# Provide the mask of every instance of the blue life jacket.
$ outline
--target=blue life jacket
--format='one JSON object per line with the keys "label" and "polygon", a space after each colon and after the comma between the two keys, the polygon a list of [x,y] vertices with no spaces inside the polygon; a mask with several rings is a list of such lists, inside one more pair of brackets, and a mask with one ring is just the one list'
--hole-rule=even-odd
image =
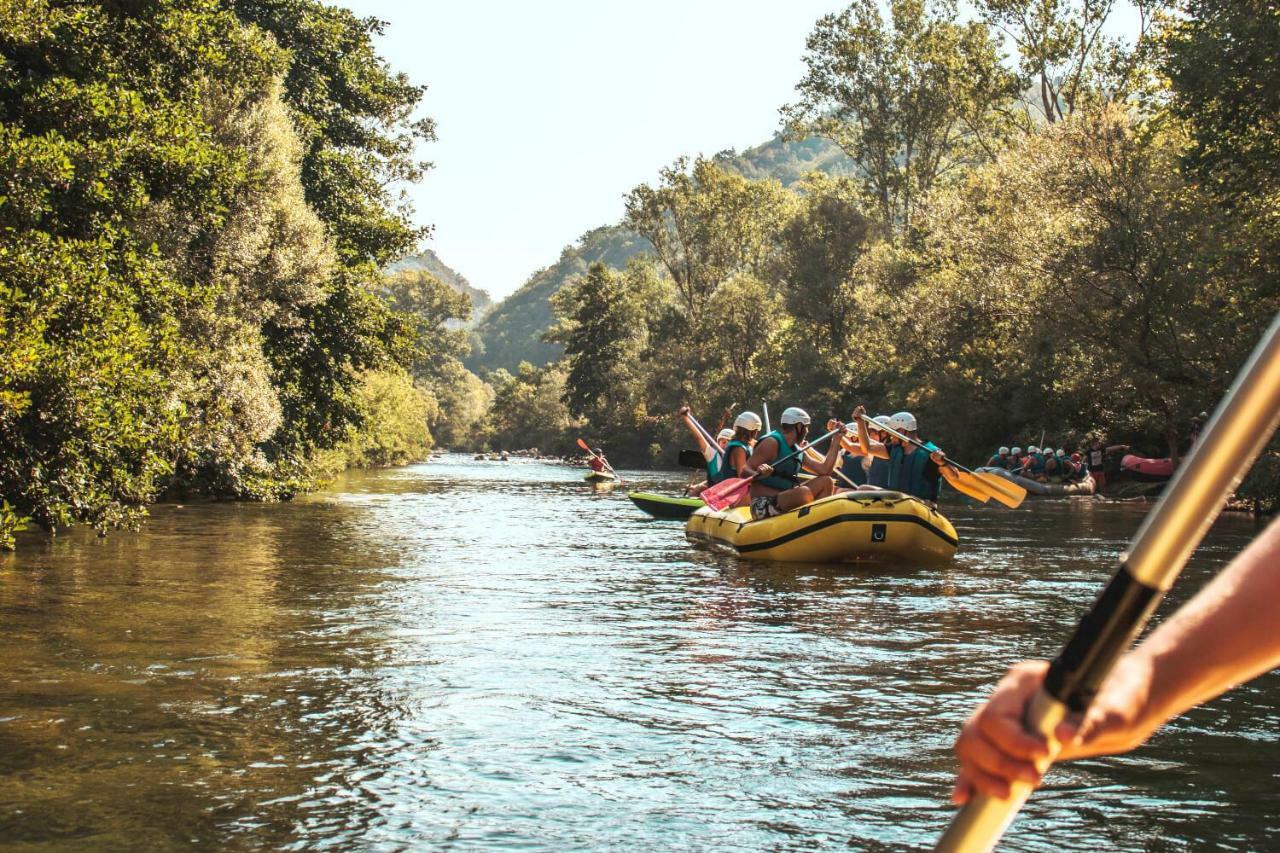
{"label": "blue life jacket", "polygon": [[930,452],[937,449],[933,444],[926,443],[927,450],[917,449],[910,454],[905,453],[901,445],[895,444],[890,450],[888,486],[890,490],[899,491],[927,501],[936,502],[940,491],[941,475],[935,480],[931,481],[925,477],[925,470],[930,461]]}
{"label": "blue life jacket", "polygon": [[867,476],[867,484],[880,488],[888,488],[889,482],[889,474],[890,460],[885,459],[878,457],[873,457]]}
{"label": "blue life jacket", "polygon": [[[718,456],[708,464],[708,484],[713,485],[728,479],[741,477],[738,469],[732,466],[731,461],[732,452],[736,448],[742,448],[746,454],[745,458],[749,458],[751,454],[751,448],[742,442],[735,439],[728,442],[722,456]],[[713,463],[716,468],[715,473],[711,470]]]}
{"label": "blue life jacket", "polygon": [[791,489],[798,484],[802,461],[799,453],[784,461],[775,461],[795,452],[796,448],[789,445],[779,430],[774,430],[759,440],[771,438],[776,440],[779,449],[774,462],[768,463],[774,468],[773,473],[756,481],[761,485],[781,490]]}
{"label": "blue life jacket", "polygon": [[850,481],[856,485],[862,485],[868,483],[868,475],[863,466],[863,457],[859,455],[855,455],[845,452],[843,455],[843,459],[840,470],[843,475]]}

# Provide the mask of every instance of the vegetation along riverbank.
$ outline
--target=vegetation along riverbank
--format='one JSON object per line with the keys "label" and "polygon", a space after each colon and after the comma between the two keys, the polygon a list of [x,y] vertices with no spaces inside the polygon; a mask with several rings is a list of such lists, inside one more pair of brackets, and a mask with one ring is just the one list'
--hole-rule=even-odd
{"label": "vegetation along riverbank", "polygon": [[[965,17],[946,3],[861,0],[816,22],[804,51],[805,70],[774,139],[753,150],[679,159],[627,195],[624,221],[595,228],[496,307],[432,254],[406,262],[424,237],[395,188],[423,176],[417,145],[436,133],[420,110],[424,87],[392,71],[373,48],[382,24],[312,0],[153,0],[145,4],[9,2],[0,38],[0,509],[0,547],[20,525],[112,527],[135,523],[147,504],[166,494],[266,500],[297,495],[345,466],[387,465],[424,457],[435,444],[473,451],[529,448],[566,455],[585,426],[618,465],[671,464],[684,443],[674,412],[685,403],[706,414],[766,400],[836,415],[860,400],[887,411],[911,409],[955,458],[980,460],[994,447],[1047,433],[1055,446],[1079,446],[1097,436],[1175,460],[1186,448],[1191,419],[1216,401],[1280,305],[1280,162],[1276,140],[1280,12],[1273,1],[1138,2],[1134,31],[1118,36],[1104,6],[979,0]],[[1246,481],[1240,496],[1268,507],[1280,497],[1280,458],[1274,444]]]}

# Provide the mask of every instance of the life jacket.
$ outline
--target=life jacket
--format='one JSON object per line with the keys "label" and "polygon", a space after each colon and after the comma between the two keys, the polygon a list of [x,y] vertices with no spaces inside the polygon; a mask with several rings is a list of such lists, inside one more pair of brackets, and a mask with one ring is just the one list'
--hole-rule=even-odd
{"label": "life jacket", "polygon": [[1003,457],[998,454],[994,454],[986,463],[986,467],[1003,468],[1008,468],[1008,457]]}
{"label": "life jacket", "polygon": [[930,502],[937,502],[940,489],[941,477],[931,482],[924,473],[930,460],[930,453],[937,448],[930,443],[926,443],[927,450],[917,449],[908,455],[900,445],[894,445],[890,450],[888,485],[889,490],[899,491]]}
{"label": "life jacket", "polygon": [[1063,467],[1057,457],[1052,455],[1045,456],[1044,467],[1044,473],[1048,476],[1059,476],[1063,474]]}
{"label": "life jacket", "polygon": [[596,472],[602,472],[606,469],[603,461],[596,457],[590,457],[588,464],[591,469]]}
{"label": "life jacket", "polygon": [[1024,457],[1019,456],[1017,457],[1010,455],[1007,460],[1006,464],[1003,466],[1007,470],[1014,472],[1020,471],[1023,464]]}
{"label": "life jacket", "polygon": [[732,451],[736,448],[742,448],[749,459],[751,452],[751,448],[742,442],[735,439],[728,442],[722,455],[718,455],[708,462],[708,484],[713,485],[728,479],[741,477],[739,470],[732,466],[731,461]]}
{"label": "life jacket", "polygon": [[1042,474],[1045,470],[1045,458],[1042,454],[1036,453],[1032,453],[1027,456],[1031,461],[1028,471],[1033,474]]}
{"label": "life jacket", "polygon": [[863,465],[864,456],[851,454],[846,451],[843,456],[840,472],[856,485],[862,485],[868,483],[868,474]]}
{"label": "life jacket", "polygon": [[[772,475],[756,480],[761,485],[781,490],[791,489],[798,484],[802,461],[799,453],[784,461],[768,463],[774,468]],[[760,441],[769,438],[775,439],[779,448],[774,460],[780,460],[784,457],[794,453],[797,449],[789,445],[780,430],[774,430],[763,437]]]}
{"label": "life jacket", "polygon": [[873,457],[871,463],[870,468],[867,473],[867,484],[881,488],[888,488],[889,480],[889,472],[890,460],[877,457]]}

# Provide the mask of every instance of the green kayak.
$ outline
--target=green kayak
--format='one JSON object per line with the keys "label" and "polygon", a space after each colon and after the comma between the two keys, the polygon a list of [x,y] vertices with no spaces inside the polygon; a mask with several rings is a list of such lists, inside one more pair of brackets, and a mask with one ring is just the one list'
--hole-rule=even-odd
{"label": "green kayak", "polygon": [[703,501],[696,498],[676,497],[640,492],[629,492],[628,496],[637,507],[652,516],[665,519],[687,519],[698,509],[705,505]]}

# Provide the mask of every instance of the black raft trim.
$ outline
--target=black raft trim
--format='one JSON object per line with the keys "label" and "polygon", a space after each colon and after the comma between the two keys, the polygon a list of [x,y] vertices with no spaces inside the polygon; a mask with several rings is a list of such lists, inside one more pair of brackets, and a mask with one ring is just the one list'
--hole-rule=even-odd
{"label": "black raft trim", "polygon": [[953,547],[958,546],[958,539],[949,536],[926,520],[914,514],[848,513],[828,518],[803,528],[792,531],[777,538],[762,543],[734,546],[739,553],[747,553],[777,547],[834,525],[848,521],[881,521],[914,523],[924,528]]}

